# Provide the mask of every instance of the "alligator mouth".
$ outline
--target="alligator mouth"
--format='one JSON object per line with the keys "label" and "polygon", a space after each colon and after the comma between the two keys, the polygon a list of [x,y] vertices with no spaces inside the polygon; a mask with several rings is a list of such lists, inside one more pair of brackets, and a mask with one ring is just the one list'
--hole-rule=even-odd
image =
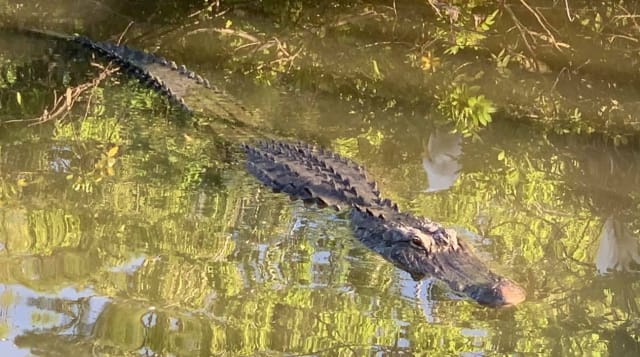
{"label": "alligator mouth", "polygon": [[490,270],[488,266],[478,258],[471,247],[466,242],[460,241],[458,247],[446,249],[435,253],[431,260],[431,268],[436,267],[434,275],[444,281],[453,289],[466,295],[481,305],[491,307],[503,307],[516,305],[526,300],[526,294],[524,289],[514,282],[507,278],[499,275]]}
{"label": "alligator mouth", "polygon": [[464,289],[464,293],[478,303],[485,306],[492,307],[504,307],[516,305],[522,302],[526,299],[526,295],[525,290],[510,280],[502,277],[497,283],[488,285],[474,286],[470,286]]}
{"label": "alligator mouth", "polygon": [[431,276],[442,281],[453,291],[464,295],[484,306],[497,308],[516,305],[526,300],[526,294],[524,289],[514,282],[491,271],[472,251],[468,245],[461,241],[456,249],[451,248],[435,251],[428,255],[412,250],[396,248],[394,256],[397,266],[411,273],[414,279],[418,280],[427,276]]}

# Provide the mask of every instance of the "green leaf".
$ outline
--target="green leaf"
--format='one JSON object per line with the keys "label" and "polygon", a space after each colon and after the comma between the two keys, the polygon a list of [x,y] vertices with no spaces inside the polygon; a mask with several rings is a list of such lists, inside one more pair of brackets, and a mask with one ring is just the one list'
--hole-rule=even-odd
{"label": "green leaf", "polygon": [[107,152],[107,156],[110,158],[113,158],[118,152],[119,148],[118,146],[114,146]]}
{"label": "green leaf", "polygon": [[372,60],[374,76],[375,79],[381,79],[383,78],[378,66],[377,62],[376,60]]}

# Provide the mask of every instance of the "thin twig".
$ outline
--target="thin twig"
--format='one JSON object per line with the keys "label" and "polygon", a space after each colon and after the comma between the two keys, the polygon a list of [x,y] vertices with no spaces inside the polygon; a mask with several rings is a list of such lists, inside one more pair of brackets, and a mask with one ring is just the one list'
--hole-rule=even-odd
{"label": "thin twig", "polygon": [[188,32],[185,36],[186,36],[203,32],[208,32],[212,31],[224,34],[232,35],[246,39],[252,42],[261,42],[257,38],[253,36],[246,32],[238,30],[217,28],[202,28],[204,29],[199,29]]}
{"label": "thin twig", "polygon": [[340,19],[333,23],[327,25],[328,28],[334,28],[341,27],[341,26],[353,23],[357,21],[368,17],[380,15],[380,14],[372,10],[366,10],[362,12],[362,13],[354,15],[347,16],[341,19]]}
{"label": "thin twig", "polygon": [[117,44],[120,45],[122,40],[124,36],[128,31],[133,24],[135,22],[131,21],[130,21],[126,27],[120,35],[117,41]]}
{"label": "thin twig", "polygon": [[239,46],[234,49],[234,52],[236,52],[248,47],[261,45],[261,42],[250,42],[252,43],[247,43]]}
{"label": "thin twig", "polygon": [[[67,88],[64,95],[59,97],[54,90],[54,100],[51,108],[45,108],[42,115],[38,118],[11,120],[2,122],[2,124],[15,123],[30,123],[29,126],[37,125],[54,120],[64,120],[70,113],[71,109],[85,92],[97,87],[102,81],[120,69],[109,65],[106,68],[92,62],[92,65],[103,68],[102,72],[94,79],[74,87]],[[88,115],[91,100],[91,95],[85,111],[85,119]]]}
{"label": "thin twig", "polygon": [[563,67],[556,77],[554,82],[550,90],[550,92],[553,92],[555,89],[558,83],[559,83],[560,77],[561,76],[563,72],[568,71],[566,67]]}
{"label": "thin twig", "polygon": [[624,35],[612,35],[608,38],[610,38],[612,43],[617,38],[623,39],[637,43],[638,41],[639,43],[639,39],[630,36]]}
{"label": "thin twig", "polygon": [[212,9],[213,9],[214,5],[218,10],[221,2],[218,0],[216,0],[209,5],[187,16],[190,18],[196,16],[204,11],[208,11]]}
{"label": "thin twig", "polygon": [[535,59],[536,57],[535,53],[532,48],[527,39],[527,37],[528,31],[526,31],[522,28],[524,27],[514,14],[509,5],[505,5],[504,7],[512,18],[516,27],[519,31],[527,49],[532,57],[533,58]]}
{"label": "thin twig", "polygon": [[636,18],[640,18],[640,15],[632,14],[625,8],[620,5],[617,6],[622,10],[622,11],[626,13],[626,15],[617,15],[613,17],[614,19],[621,18],[630,18],[633,23],[636,30],[640,29],[640,26],[636,20]]}
{"label": "thin twig", "polygon": [[568,5],[568,0],[565,0],[565,8],[567,16],[570,22],[573,22],[575,18],[573,18],[570,12],[569,3]]}
{"label": "thin twig", "polygon": [[398,45],[411,46],[412,44],[408,42],[396,41],[379,41],[381,42],[377,42],[371,43],[361,46],[361,48],[366,48],[383,45]]}
{"label": "thin twig", "polygon": [[556,49],[560,50],[559,45],[558,47],[557,42],[552,32],[548,28],[545,24],[546,19],[543,21],[541,17],[542,15],[538,13],[535,9],[531,8],[529,4],[524,0],[520,0],[521,4],[534,15],[540,25],[545,31],[549,37],[552,43]]}

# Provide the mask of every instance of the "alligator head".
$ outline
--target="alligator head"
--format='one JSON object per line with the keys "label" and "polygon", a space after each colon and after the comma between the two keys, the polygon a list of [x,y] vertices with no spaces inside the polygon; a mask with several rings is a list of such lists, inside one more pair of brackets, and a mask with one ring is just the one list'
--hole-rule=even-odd
{"label": "alligator head", "polygon": [[525,300],[525,291],[514,282],[493,272],[477,257],[468,244],[458,238],[454,230],[444,228],[438,224],[425,219],[402,213],[390,213],[385,210],[386,216],[378,214],[375,208],[360,209],[356,207],[350,214],[353,230],[359,240],[399,268],[406,271],[416,280],[431,276],[445,282],[453,291],[466,295],[480,304],[492,307],[515,305]]}

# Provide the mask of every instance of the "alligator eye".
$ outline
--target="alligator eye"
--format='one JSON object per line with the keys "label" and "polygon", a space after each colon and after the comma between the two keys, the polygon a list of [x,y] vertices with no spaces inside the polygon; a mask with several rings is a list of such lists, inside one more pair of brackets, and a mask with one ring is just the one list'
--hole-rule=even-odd
{"label": "alligator eye", "polygon": [[411,243],[416,246],[422,248],[424,247],[422,240],[419,237],[415,236],[411,238]]}

